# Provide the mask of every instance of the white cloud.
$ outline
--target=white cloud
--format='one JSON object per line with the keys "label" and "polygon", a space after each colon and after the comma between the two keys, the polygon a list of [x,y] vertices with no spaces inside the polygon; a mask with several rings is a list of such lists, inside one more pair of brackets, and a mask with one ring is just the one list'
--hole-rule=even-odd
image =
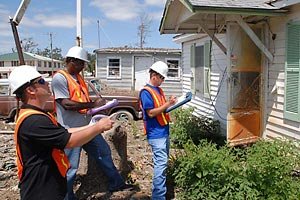
{"label": "white cloud", "polygon": [[40,26],[38,22],[38,21],[31,19],[27,18],[29,17],[24,16],[21,21],[20,24],[21,26],[32,27],[36,27]]}
{"label": "white cloud", "polygon": [[159,11],[157,12],[153,12],[149,13],[149,17],[150,16],[152,20],[156,20],[160,21],[162,17],[163,13],[163,11]]}
{"label": "white cloud", "polygon": [[5,9],[5,6],[1,4],[0,5],[0,36],[10,36],[12,35],[12,31],[9,21],[9,11]]}
{"label": "white cloud", "polygon": [[154,6],[164,7],[166,0],[145,0],[145,4],[147,5]]}
{"label": "white cloud", "polygon": [[49,16],[49,15],[40,14],[34,16],[34,19],[43,25],[49,27],[57,27],[72,28],[76,26],[76,17],[71,15],[62,14]]}
{"label": "white cloud", "polygon": [[[13,40],[11,39],[9,40],[1,40],[0,43],[1,48],[0,49],[0,54],[8,53],[12,51],[11,50],[14,46],[15,48],[15,44]],[[11,34],[12,36],[12,33]]]}
{"label": "white cloud", "polygon": [[95,49],[96,49],[100,48],[96,45],[94,44],[84,44],[84,48],[86,49],[90,49],[91,51]]}
{"label": "white cloud", "polygon": [[108,19],[115,20],[123,21],[130,20],[136,18],[139,14],[143,7],[144,6],[137,1],[138,0],[112,0],[108,1],[92,0],[90,4],[92,6],[99,8]]}
{"label": "white cloud", "polygon": [[12,36],[13,32],[12,34],[12,30],[11,27],[9,23],[0,23],[0,36],[4,36],[4,37],[8,36]]}
{"label": "white cloud", "polygon": [[[68,28],[72,28],[76,27],[76,16],[67,14],[47,15],[41,14],[37,14],[39,15],[36,15],[32,18],[31,19],[24,17],[24,21],[22,21],[22,23],[24,26],[31,27],[49,27]],[[87,25],[91,24],[91,20],[89,19],[85,19],[84,17],[83,21],[83,25]]]}

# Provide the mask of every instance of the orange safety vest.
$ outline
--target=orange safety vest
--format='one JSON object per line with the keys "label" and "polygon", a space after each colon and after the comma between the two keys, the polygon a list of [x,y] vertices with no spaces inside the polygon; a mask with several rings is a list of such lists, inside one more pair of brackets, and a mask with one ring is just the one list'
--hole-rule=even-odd
{"label": "orange safety vest", "polygon": [[[21,109],[19,115],[18,120],[17,118],[16,125],[14,135],[14,139],[16,144],[17,164],[18,172],[18,176],[19,180],[21,180],[23,171],[23,165],[21,153],[17,137],[18,135],[19,130],[20,126],[25,118],[33,114],[41,114],[46,116],[49,117],[52,122],[57,126],[57,122],[54,116],[49,113],[48,112],[49,115],[39,111],[31,109]],[[70,167],[69,161],[63,150],[58,149],[54,148],[52,151],[52,157],[54,160],[57,166],[60,173],[63,177],[66,177],[67,172]]]}
{"label": "orange safety vest", "polygon": [[[149,86],[145,86],[144,89],[148,91],[151,95],[154,102],[154,108],[157,108],[161,106],[166,103],[165,95],[164,94],[163,90],[159,87],[158,86],[160,93],[157,92],[157,91],[150,87]],[[161,126],[163,126],[167,125],[170,121],[170,117],[168,113],[164,113],[164,112],[156,116],[156,118],[158,122]],[[146,124],[144,120],[144,129],[146,133]]]}
{"label": "orange safety vest", "polygon": [[[66,79],[68,83],[68,87],[70,96],[70,100],[78,102],[84,102],[82,103],[89,102],[90,102],[89,93],[88,94],[88,89],[84,80],[82,76],[78,74],[76,76],[79,83],[77,83],[71,75],[67,72],[63,70],[60,70],[56,73],[60,73],[65,76]],[[83,110],[79,110],[79,112],[84,114],[86,113],[88,109],[81,109]]]}

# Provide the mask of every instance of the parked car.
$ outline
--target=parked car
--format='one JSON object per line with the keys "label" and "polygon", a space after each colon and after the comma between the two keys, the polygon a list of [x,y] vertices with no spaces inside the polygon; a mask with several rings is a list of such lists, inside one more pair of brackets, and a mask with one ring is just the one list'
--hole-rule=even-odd
{"label": "parked car", "polygon": [[[138,120],[142,118],[142,114],[140,110],[138,98],[136,96],[114,95],[101,95],[101,90],[102,86],[99,80],[95,78],[86,78],[86,83],[87,83],[91,99],[94,100],[100,97],[104,98],[106,101],[110,101],[114,99],[118,100],[118,105],[117,105],[106,110],[100,111],[98,114],[110,115],[116,113],[116,119],[121,120]],[[0,119],[4,120],[7,122],[14,122],[16,117],[17,105],[17,101],[15,95],[11,94],[10,87],[9,89],[8,79],[0,79]],[[51,96],[47,102],[45,106],[45,111],[53,112],[54,110],[53,96]],[[47,78],[47,80],[51,85],[51,78]]]}

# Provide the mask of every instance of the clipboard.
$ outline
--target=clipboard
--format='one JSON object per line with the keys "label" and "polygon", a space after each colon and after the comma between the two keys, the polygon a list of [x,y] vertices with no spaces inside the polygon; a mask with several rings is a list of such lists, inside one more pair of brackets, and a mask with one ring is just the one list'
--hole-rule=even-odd
{"label": "clipboard", "polygon": [[176,104],[173,105],[166,109],[166,113],[167,113],[185,104],[190,101],[191,101],[192,97],[192,93],[190,92],[185,93],[187,94],[180,96],[182,97],[179,97],[176,103]]}
{"label": "clipboard", "polygon": [[100,111],[113,107],[119,104],[118,100],[116,99],[114,99],[108,102],[104,105],[99,107],[89,109],[87,112],[88,115],[93,115],[99,112]]}

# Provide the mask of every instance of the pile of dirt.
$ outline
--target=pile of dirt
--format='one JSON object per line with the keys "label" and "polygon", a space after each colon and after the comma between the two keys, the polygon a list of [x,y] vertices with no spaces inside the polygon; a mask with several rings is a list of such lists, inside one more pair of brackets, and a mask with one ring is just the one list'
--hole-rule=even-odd
{"label": "pile of dirt", "polygon": [[[91,200],[94,199],[111,199],[109,200],[136,199],[142,200],[150,199],[151,193],[151,185],[153,166],[151,159],[151,151],[142,130],[142,121],[134,121],[129,124],[123,124],[124,128],[127,134],[127,160],[130,170],[125,174],[127,182],[136,186],[134,191],[108,193],[105,189],[99,189],[97,184],[107,180],[100,178],[102,174],[90,175],[85,172],[80,172],[77,177],[74,187],[77,196],[81,199]],[[3,131],[0,135],[0,195],[2,200],[18,200],[19,198],[18,180],[16,175],[17,171],[15,163],[15,148],[13,140],[13,133],[5,134]],[[0,123],[0,129],[9,131],[13,130],[13,126],[9,126],[4,123]],[[84,161],[79,164],[84,168],[88,168],[88,165],[95,165],[88,162]],[[83,158],[87,158],[84,155]]]}
{"label": "pile of dirt", "polygon": [[124,89],[120,89],[108,86],[106,84],[102,83],[101,88],[101,95],[110,95],[119,96],[117,95],[122,96],[133,96],[138,97],[139,95],[139,91],[134,91],[127,89],[129,90]]}

